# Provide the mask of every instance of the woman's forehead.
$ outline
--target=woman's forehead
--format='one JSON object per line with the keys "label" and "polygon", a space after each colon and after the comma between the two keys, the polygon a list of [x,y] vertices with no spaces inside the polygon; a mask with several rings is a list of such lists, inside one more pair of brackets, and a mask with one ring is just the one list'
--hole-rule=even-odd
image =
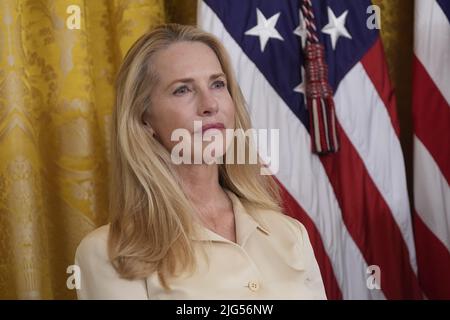
{"label": "woman's forehead", "polygon": [[157,53],[155,58],[153,67],[154,67],[161,78],[187,77],[195,77],[195,76],[215,74],[223,72],[219,61],[214,51],[207,45],[198,41],[194,42],[183,41],[175,43]]}

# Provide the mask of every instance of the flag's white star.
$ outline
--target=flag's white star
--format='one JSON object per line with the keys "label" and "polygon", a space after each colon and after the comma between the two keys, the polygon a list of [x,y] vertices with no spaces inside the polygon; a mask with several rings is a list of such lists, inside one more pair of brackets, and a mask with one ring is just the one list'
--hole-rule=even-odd
{"label": "flag's white star", "polygon": [[299,13],[299,24],[295,30],[293,32],[301,38],[302,49],[303,48],[304,48],[306,43],[307,37],[307,32],[306,23],[303,16],[302,11],[300,8]]}
{"label": "flag's white star", "polygon": [[306,89],[305,72],[304,67],[301,67],[301,75],[302,81],[299,85],[294,88],[294,91],[302,94],[305,95]]}
{"label": "flag's white star", "polygon": [[267,43],[270,38],[275,38],[280,40],[284,40],[277,30],[276,31],[275,26],[280,15],[280,12],[274,15],[268,19],[265,18],[261,11],[257,7],[257,25],[254,27],[246,31],[245,34],[246,35],[258,36],[260,41],[261,52],[263,52]]}
{"label": "flag's white star", "polygon": [[335,49],[337,41],[338,41],[339,37],[343,36],[347,38],[352,39],[352,38],[348,31],[345,27],[346,18],[348,13],[348,9],[341,15],[337,19],[330,7],[328,7],[328,17],[329,21],[327,25],[322,29],[322,32],[330,35],[331,37],[333,51]]}

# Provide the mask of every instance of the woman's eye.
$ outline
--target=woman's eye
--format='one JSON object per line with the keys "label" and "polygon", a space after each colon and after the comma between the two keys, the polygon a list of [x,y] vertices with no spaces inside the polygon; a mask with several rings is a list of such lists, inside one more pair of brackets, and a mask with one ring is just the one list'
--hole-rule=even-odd
{"label": "woman's eye", "polygon": [[182,86],[178,88],[172,93],[175,95],[182,95],[188,92],[189,92],[189,88],[186,86]]}
{"label": "woman's eye", "polygon": [[213,87],[216,88],[220,88],[225,87],[225,82],[221,80],[217,80],[219,81],[215,81],[213,84]]}

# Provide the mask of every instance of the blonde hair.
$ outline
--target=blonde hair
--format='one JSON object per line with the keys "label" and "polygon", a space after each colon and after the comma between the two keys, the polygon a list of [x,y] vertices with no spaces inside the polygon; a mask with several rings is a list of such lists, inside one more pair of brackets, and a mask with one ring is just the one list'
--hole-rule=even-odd
{"label": "blonde hair", "polygon": [[[208,45],[215,53],[227,78],[228,88],[235,106],[235,128],[246,130],[251,127],[243,96],[233,74],[229,59],[223,46],[214,36],[194,27],[175,24],[167,24],[158,27],[152,31],[143,35],[129,50],[119,71],[116,86],[116,103],[113,112],[111,158],[110,214],[111,212],[108,246],[109,257],[114,267],[121,277],[128,279],[144,278],[156,271],[163,288],[170,289],[166,278],[178,275],[179,271],[194,270],[196,262],[191,236],[195,233],[192,217],[194,209],[181,187],[168,151],[144,127],[142,117],[146,109],[151,107],[151,94],[152,86],[157,80],[157,75],[152,68],[152,58],[155,53],[178,41],[197,41]],[[261,161],[256,164],[219,164],[219,180],[222,187],[231,191],[239,197],[243,205],[249,209],[256,208],[280,211],[277,185],[271,176],[260,175]],[[250,149],[248,141],[245,141],[247,154]]]}

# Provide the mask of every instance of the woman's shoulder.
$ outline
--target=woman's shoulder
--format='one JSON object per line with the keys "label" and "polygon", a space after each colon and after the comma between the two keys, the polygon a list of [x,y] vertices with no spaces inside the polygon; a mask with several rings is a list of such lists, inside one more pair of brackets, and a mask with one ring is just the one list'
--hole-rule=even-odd
{"label": "woman's shoulder", "polygon": [[117,272],[110,261],[108,254],[108,245],[109,225],[104,225],[87,234],[80,243],[76,251],[75,261],[81,272],[81,284],[79,289],[77,289],[77,294],[79,299],[148,299],[145,282],[142,279],[132,280],[123,279]]}
{"label": "woman's shoulder", "polygon": [[107,243],[109,231],[109,224],[97,228],[86,235],[82,240],[78,246],[76,250],[75,258],[77,262],[88,261],[102,261],[106,262],[109,261],[107,251]]}

